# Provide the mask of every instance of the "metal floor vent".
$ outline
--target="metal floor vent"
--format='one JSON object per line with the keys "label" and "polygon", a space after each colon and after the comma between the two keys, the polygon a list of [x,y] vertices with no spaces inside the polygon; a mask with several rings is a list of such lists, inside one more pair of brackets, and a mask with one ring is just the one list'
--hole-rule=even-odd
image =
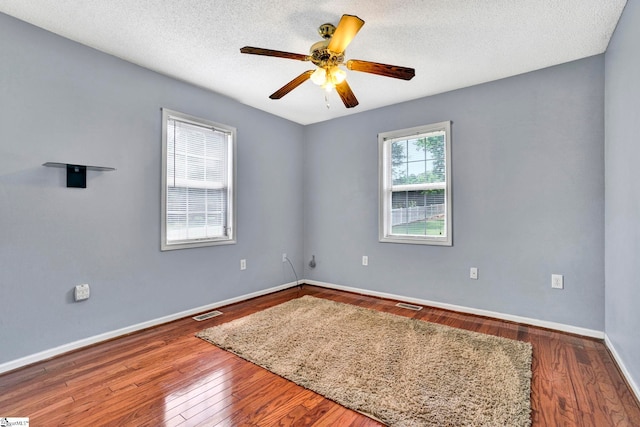
{"label": "metal floor vent", "polygon": [[397,303],[396,306],[399,307],[409,309],[411,310],[418,311],[420,310],[424,307],[415,305],[404,303]]}
{"label": "metal floor vent", "polygon": [[213,311],[196,316],[192,317],[194,320],[198,321],[202,321],[224,314],[221,312],[216,310],[214,311]]}

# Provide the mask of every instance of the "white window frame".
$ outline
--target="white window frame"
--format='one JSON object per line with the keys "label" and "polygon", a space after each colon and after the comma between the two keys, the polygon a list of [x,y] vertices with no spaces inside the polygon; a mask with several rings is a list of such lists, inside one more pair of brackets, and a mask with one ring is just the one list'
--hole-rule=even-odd
{"label": "white window frame", "polygon": [[[220,245],[235,244],[237,232],[236,227],[237,222],[236,207],[236,145],[237,133],[236,128],[168,109],[162,107],[162,157],[161,238],[161,251]],[[182,122],[226,133],[228,137],[227,150],[227,178],[226,231],[226,236],[202,238],[194,238],[169,242],[167,238],[168,188],[167,180],[168,176],[167,164],[168,158],[168,122],[173,119]]]}
{"label": "white window frame", "polygon": [[[379,155],[379,242],[429,245],[452,246],[453,242],[452,235],[452,194],[451,165],[451,121],[446,121],[438,123],[381,133],[378,135]],[[404,139],[409,139],[417,135],[441,131],[445,133],[445,181],[444,185],[432,183],[393,185],[391,147],[393,142]],[[411,191],[435,189],[436,188],[445,188],[445,236],[413,235],[392,234],[392,197],[393,191]]]}

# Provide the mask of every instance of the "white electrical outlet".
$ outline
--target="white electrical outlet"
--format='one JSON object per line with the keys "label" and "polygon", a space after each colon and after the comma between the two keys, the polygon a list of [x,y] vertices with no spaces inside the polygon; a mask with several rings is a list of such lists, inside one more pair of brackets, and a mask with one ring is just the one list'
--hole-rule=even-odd
{"label": "white electrical outlet", "polygon": [[563,289],[563,275],[556,274],[552,274],[551,286],[555,289]]}
{"label": "white electrical outlet", "polygon": [[246,270],[247,266],[246,261],[246,259],[241,259],[240,262],[240,270]]}
{"label": "white electrical outlet", "polygon": [[287,255],[286,253],[282,253],[282,261],[283,263],[287,262]]}
{"label": "white electrical outlet", "polygon": [[471,267],[470,270],[470,279],[478,280],[478,268],[475,267]]}
{"label": "white electrical outlet", "polygon": [[76,285],[74,291],[74,297],[75,301],[80,301],[88,299],[90,296],[90,288],[88,284],[83,284],[79,285]]}
{"label": "white electrical outlet", "polygon": [[362,256],[362,265],[364,266],[368,266],[368,256],[364,255],[366,256]]}

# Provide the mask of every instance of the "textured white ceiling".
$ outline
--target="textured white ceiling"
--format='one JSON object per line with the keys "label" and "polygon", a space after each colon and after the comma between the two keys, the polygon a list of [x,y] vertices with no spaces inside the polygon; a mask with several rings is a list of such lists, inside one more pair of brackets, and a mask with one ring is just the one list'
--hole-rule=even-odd
{"label": "textured white ceiling", "polygon": [[[498,79],[602,53],[606,48],[627,0],[315,0],[82,0],[0,0],[0,11],[68,38],[142,66],[225,95],[240,102],[302,124],[308,124]],[[361,105],[347,110],[335,92],[329,94],[330,109],[326,107],[323,90],[308,81],[280,100],[270,100],[268,96],[303,71],[314,68],[311,63],[270,57],[240,54],[239,49],[245,45],[305,54],[314,42],[321,40],[317,32],[318,26],[326,22],[337,24],[342,14],[358,15],[366,23],[346,51],[346,59],[358,59],[416,68],[416,76],[410,82],[348,70],[348,81]]]}

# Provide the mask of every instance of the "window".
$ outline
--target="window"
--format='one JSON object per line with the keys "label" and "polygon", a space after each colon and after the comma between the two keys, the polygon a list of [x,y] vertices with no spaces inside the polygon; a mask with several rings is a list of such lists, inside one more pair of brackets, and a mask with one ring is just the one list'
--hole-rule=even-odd
{"label": "window", "polygon": [[163,147],[162,170],[162,217],[161,250],[167,250],[236,243],[235,216],[235,149],[236,129],[166,109],[162,109],[162,141]]}
{"label": "window", "polygon": [[450,139],[451,123],[447,121],[436,124],[382,133],[378,135],[379,145],[379,241],[385,242],[452,246],[451,176]]}

